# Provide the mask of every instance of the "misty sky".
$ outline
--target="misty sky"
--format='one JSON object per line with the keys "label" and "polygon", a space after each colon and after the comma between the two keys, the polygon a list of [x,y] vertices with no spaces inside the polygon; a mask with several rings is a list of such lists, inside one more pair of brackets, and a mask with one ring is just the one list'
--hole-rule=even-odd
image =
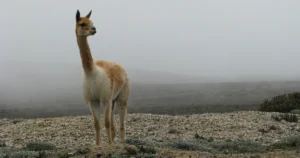
{"label": "misty sky", "polygon": [[[87,1],[79,0],[65,1],[53,0],[49,1],[33,0],[22,1],[18,0],[2,1],[0,12],[1,20],[0,38],[2,51],[0,51],[0,62],[13,62],[17,61],[40,62],[54,63],[63,65],[64,62],[80,64],[80,58],[75,35],[75,16],[77,8],[83,16],[93,9],[91,17],[98,31],[96,35],[89,38],[90,45],[94,59],[112,60],[121,64],[126,68],[167,71],[184,74],[192,74],[209,77],[240,78],[247,76],[271,77],[300,75],[300,43],[300,1],[294,0],[190,0],[153,0],[149,1],[135,0],[109,0]],[[44,70],[51,69],[51,64],[43,67]]]}

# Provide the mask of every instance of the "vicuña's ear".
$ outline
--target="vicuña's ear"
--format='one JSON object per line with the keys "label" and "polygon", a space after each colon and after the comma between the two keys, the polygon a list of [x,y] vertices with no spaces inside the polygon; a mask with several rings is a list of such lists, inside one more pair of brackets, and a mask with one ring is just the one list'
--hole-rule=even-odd
{"label": "vicu\u00f1a's ear", "polygon": [[86,16],[86,18],[90,18],[92,11],[92,9]]}
{"label": "vicu\u00f1a's ear", "polygon": [[77,10],[76,17],[76,21],[77,23],[80,19],[80,14],[79,10]]}

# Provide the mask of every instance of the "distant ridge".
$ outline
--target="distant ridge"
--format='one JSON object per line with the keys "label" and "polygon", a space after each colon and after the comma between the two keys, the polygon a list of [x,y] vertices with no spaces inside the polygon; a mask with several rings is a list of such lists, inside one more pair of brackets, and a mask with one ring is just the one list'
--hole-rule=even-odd
{"label": "distant ridge", "polygon": [[[82,74],[82,69],[80,64],[68,63],[52,63],[48,62],[42,63],[20,61],[0,62],[0,73],[5,75],[0,75],[0,89],[5,91],[0,91],[0,96],[1,104],[5,104],[6,102],[18,104],[29,103],[33,100],[33,104],[42,104],[46,100],[67,100],[76,96],[81,96]],[[126,68],[128,72],[132,85],[137,84],[169,84],[192,83],[200,83],[204,81],[201,77],[184,75],[167,72],[161,72],[146,70],[139,70]]]}

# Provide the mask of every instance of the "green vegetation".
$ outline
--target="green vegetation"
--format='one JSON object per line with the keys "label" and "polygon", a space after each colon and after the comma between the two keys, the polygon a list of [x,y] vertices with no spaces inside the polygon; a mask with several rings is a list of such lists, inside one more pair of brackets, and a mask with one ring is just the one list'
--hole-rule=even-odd
{"label": "green vegetation", "polygon": [[83,149],[79,149],[75,152],[66,152],[68,151],[61,152],[57,152],[56,155],[60,158],[69,158],[75,156],[79,156],[79,155],[83,157],[91,152],[91,149],[89,148],[85,148]]}
{"label": "green vegetation", "polygon": [[[215,141],[211,138],[205,138],[195,133],[195,139],[183,141],[158,142],[154,142],[146,140],[141,140],[136,138],[132,138],[126,139],[126,144],[124,149],[127,153],[112,153],[107,157],[116,158],[133,157],[142,158],[153,158],[161,156],[163,153],[160,152],[159,148],[163,149],[162,148],[174,150],[183,150],[205,152],[209,152],[215,154],[232,154],[255,153],[262,153],[279,149],[300,149],[300,136],[298,135],[287,137],[280,141],[275,143],[268,146],[263,145],[259,142],[256,142],[248,140],[235,140]],[[69,158],[75,156],[80,156],[85,157],[89,155],[91,151],[89,148],[85,148],[79,149],[74,152],[65,152],[54,150],[53,145],[47,143],[37,142],[27,144],[25,148],[18,148],[0,147],[0,157],[6,158],[11,157],[26,157],[43,158],[51,156],[57,156],[61,158]],[[169,152],[164,154],[168,154],[171,156]]]}
{"label": "green vegetation", "polygon": [[132,156],[139,157],[147,157],[151,158],[152,157],[156,157],[156,152],[157,152],[154,147],[149,146],[139,145],[135,144],[135,147],[125,146],[124,148],[126,151],[128,156]]}
{"label": "green vegetation", "polygon": [[20,157],[21,158],[25,157],[40,158],[45,158],[51,156],[57,156],[61,158],[68,158],[77,155],[85,155],[89,153],[90,153],[91,150],[88,148],[77,149],[77,151],[75,152],[64,152],[57,150],[57,148],[52,144],[44,142],[28,142],[24,148],[12,148],[4,146],[0,146],[0,158]]}
{"label": "green vegetation", "polygon": [[286,120],[284,121],[291,122],[298,122],[298,116],[294,114],[284,113],[285,114],[272,115],[272,118],[277,121]]}
{"label": "green vegetation", "polygon": [[[165,148],[169,149],[178,150],[186,150],[193,151],[208,152],[216,154],[231,154],[254,153],[261,153],[269,151],[273,151],[275,149],[285,149],[300,148],[300,136],[295,136],[287,137],[280,141],[276,143],[269,145],[270,146],[263,145],[259,142],[252,141],[248,140],[233,140],[219,141],[215,141],[211,138],[205,138],[196,134],[195,139],[183,141],[177,141],[163,142],[159,143],[145,140],[140,140],[135,138],[131,138],[126,140],[127,144],[133,145],[136,147],[124,147],[128,155],[137,155],[140,153],[145,153],[155,155],[154,153],[157,153],[153,147]],[[147,148],[148,152],[140,152]],[[147,143],[148,147],[144,147]],[[153,150],[153,152],[149,152]]]}
{"label": "green vegetation", "polygon": [[[232,141],[215,141],[211,138],[206,138],[200,137],[198,134],[197,139],[190,140],[184,141],[176,141],[160,143],[157,143],[149,141],[133,139],[127,139],[127,142],[134,143],[138,143],[133,145],[147,144],[151,147],[156,147],[173,149],[196,151],[206,152],[219,153],[244,153],[261,152],[265,151],[268,147],[264,146],[257,142],[240,140]],[[129,151],[129,152],[133,153],[137,153],[135,152]]]}
{"label": "green vegetation", "polygon": [[89,148],[86,148],[82,149],[78,149],[77,152],[79,154],[86,154],[90,152],[91,150]]}
{"label": "green vegetation", "polygon": [[30,142],[26,144],[26,149],[30,150],[31,151],[39,151],[50,150],[54,150],[55,148],[56,147],[52,144],[43,142]]}
{"label": "green vegetation", "polygon": [[27,148],[15,148],[4,147],[0,148],[0,157],[8,158],[13,157],[26,157],[43,158],[54,154],[55,152],[51,150],[44,150],[38,151],[30,150]]}
{"label": "green vegetation", "polygon": [[136,149],[128,146],[125,146],[124,148],[129,155],[136,155],[138,152]]}
{"label": "green vegetation", "polygon": [[69,158],[70,157],[68,153],[60,153],[58,154],[59,158]]}
{"label": "green vegetation", "polygon": [[300,92],[294,92],[292,93],[287,93],[280,95],[276,96],[269,100],[268,99],[264,100],[259,109],[260,111],[273,112],[281,112],[286,113],[296,109],[300,109]]}
{"label": "green vegetation", "polygon": [[146,140],[143,140],[136,138],[133,137],[133,138],[126,139],[125,142],[126,144],[139,145],[150,146],[154,147],[159,145],[155,142],[150,141]]}
{"label": "green vegetation", "polygon": [[296,148],[300,148],[300,135],[294,135],[296,136],[291,136],[284,139],[270,146],[270,148],[275,149],[283,149]]}
{"label": "green vegetation", "polygon": [[214,143],[213,142],[212,147],[218,151],[222,152],[223,153],[229,153],[233,154],[238,153],[253,153],[262,152],[266,150],[266,146],[261,145],[259,142],[250,141],[242,140],[235,140],[237,141],[232,141],[220,142]]}
{"label": "green vegetation", "polygon": [[296,114],[300,115],[300,109],[295,109],[291,111],[292,114]]}
{"label": "green vegetation", "polygon": [[157,143],[145,140],[141,140],[136,138],[131,138],[133,139],[126,139],[126,144],[129,144],[125,146],[124,149],[127,152],[123,154],[111,154],[110,158],[111,157],[114,158],[125,157],[129,157],[133,156],[137,158],[152,158],[157,157],[156,153],[157,153],[156,149],[154,147],[158,145]]}
{"label": "green vegetation", "polygon": [[188,150],[195,151],[208,152],[217,153],[221,153],[225,154],[229,153],[233,154],[238,153],[245,153],[260,152],[265,151],[266,147],[257,142],[247,141],[242,140],[230,141],[216,141],[216,142],[203,139],[197,139],[199,140],[181,141],[171,142],[166,144],[165,146],[172,149]]}
{"label": "green vegetation", "polygon": [[284,114],[282,114],[272,115],[272,119],[279,121],[284,120],[288,122],[298,122],[298,116],[296,116],[300,114],[300,92],[295,92],[291,93],[287,93],[280,95],[278,95],[269,100],[267,99],[263,101],[259,108],[260,111],[269,112],[279,112]]}

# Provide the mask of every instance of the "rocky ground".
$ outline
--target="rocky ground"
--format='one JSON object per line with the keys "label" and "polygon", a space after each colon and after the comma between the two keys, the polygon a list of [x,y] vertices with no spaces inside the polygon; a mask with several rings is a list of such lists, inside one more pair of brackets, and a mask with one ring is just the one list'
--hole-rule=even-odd
{"label": "rocky ground", "polygon": [[[215,142],[222,141],[232,141],[241,140],[257,142],[263,145],[271,145],[290,136],[300,135],[300,122],[275,121],[271,116],[278,113],[270,113],[254,111],[241,111],[243,112],[219,113],[212,113],[189,115],[174,116],[164,115],[142,114],[128,114],[126,128],[128,139],[138,139],[155,143],[173,142],[180,141],[189,141],[195,139],[196,134],[201,138],[209,139]],[[93,121],[91,116],[75,116],[70,117],[65,117],[17,120],[11,119],[0,119],[0,142],[5,143],[6,147],[22,148],[29,142],[46,142],[55,145],[58,150],[67,151],[74,151],[80,148],[87,147],[91,147],[93,153],[102,152],[117,151],[124,152],[124,145],[121,145],[117,135],[116,142],[117,144],[108,148],[106,142],[106,132],[102,121],[102,147],[98,148],[94,146],[95,141]],[[290,157],[300,157],[299,149],[274,151],[260,154],[256,153],[248,154],[237,154],[233,155],[223,154],[215,154],[207,152],[175,150],[161,148],[157,150],[161,153],[167,153],[179,157],[227,157],[225,156],[234,157],[260,157],[272,155],[277,155],[277,157],[290,155]],[[119,124],[119,117],[115,115],[117,128]]]}

